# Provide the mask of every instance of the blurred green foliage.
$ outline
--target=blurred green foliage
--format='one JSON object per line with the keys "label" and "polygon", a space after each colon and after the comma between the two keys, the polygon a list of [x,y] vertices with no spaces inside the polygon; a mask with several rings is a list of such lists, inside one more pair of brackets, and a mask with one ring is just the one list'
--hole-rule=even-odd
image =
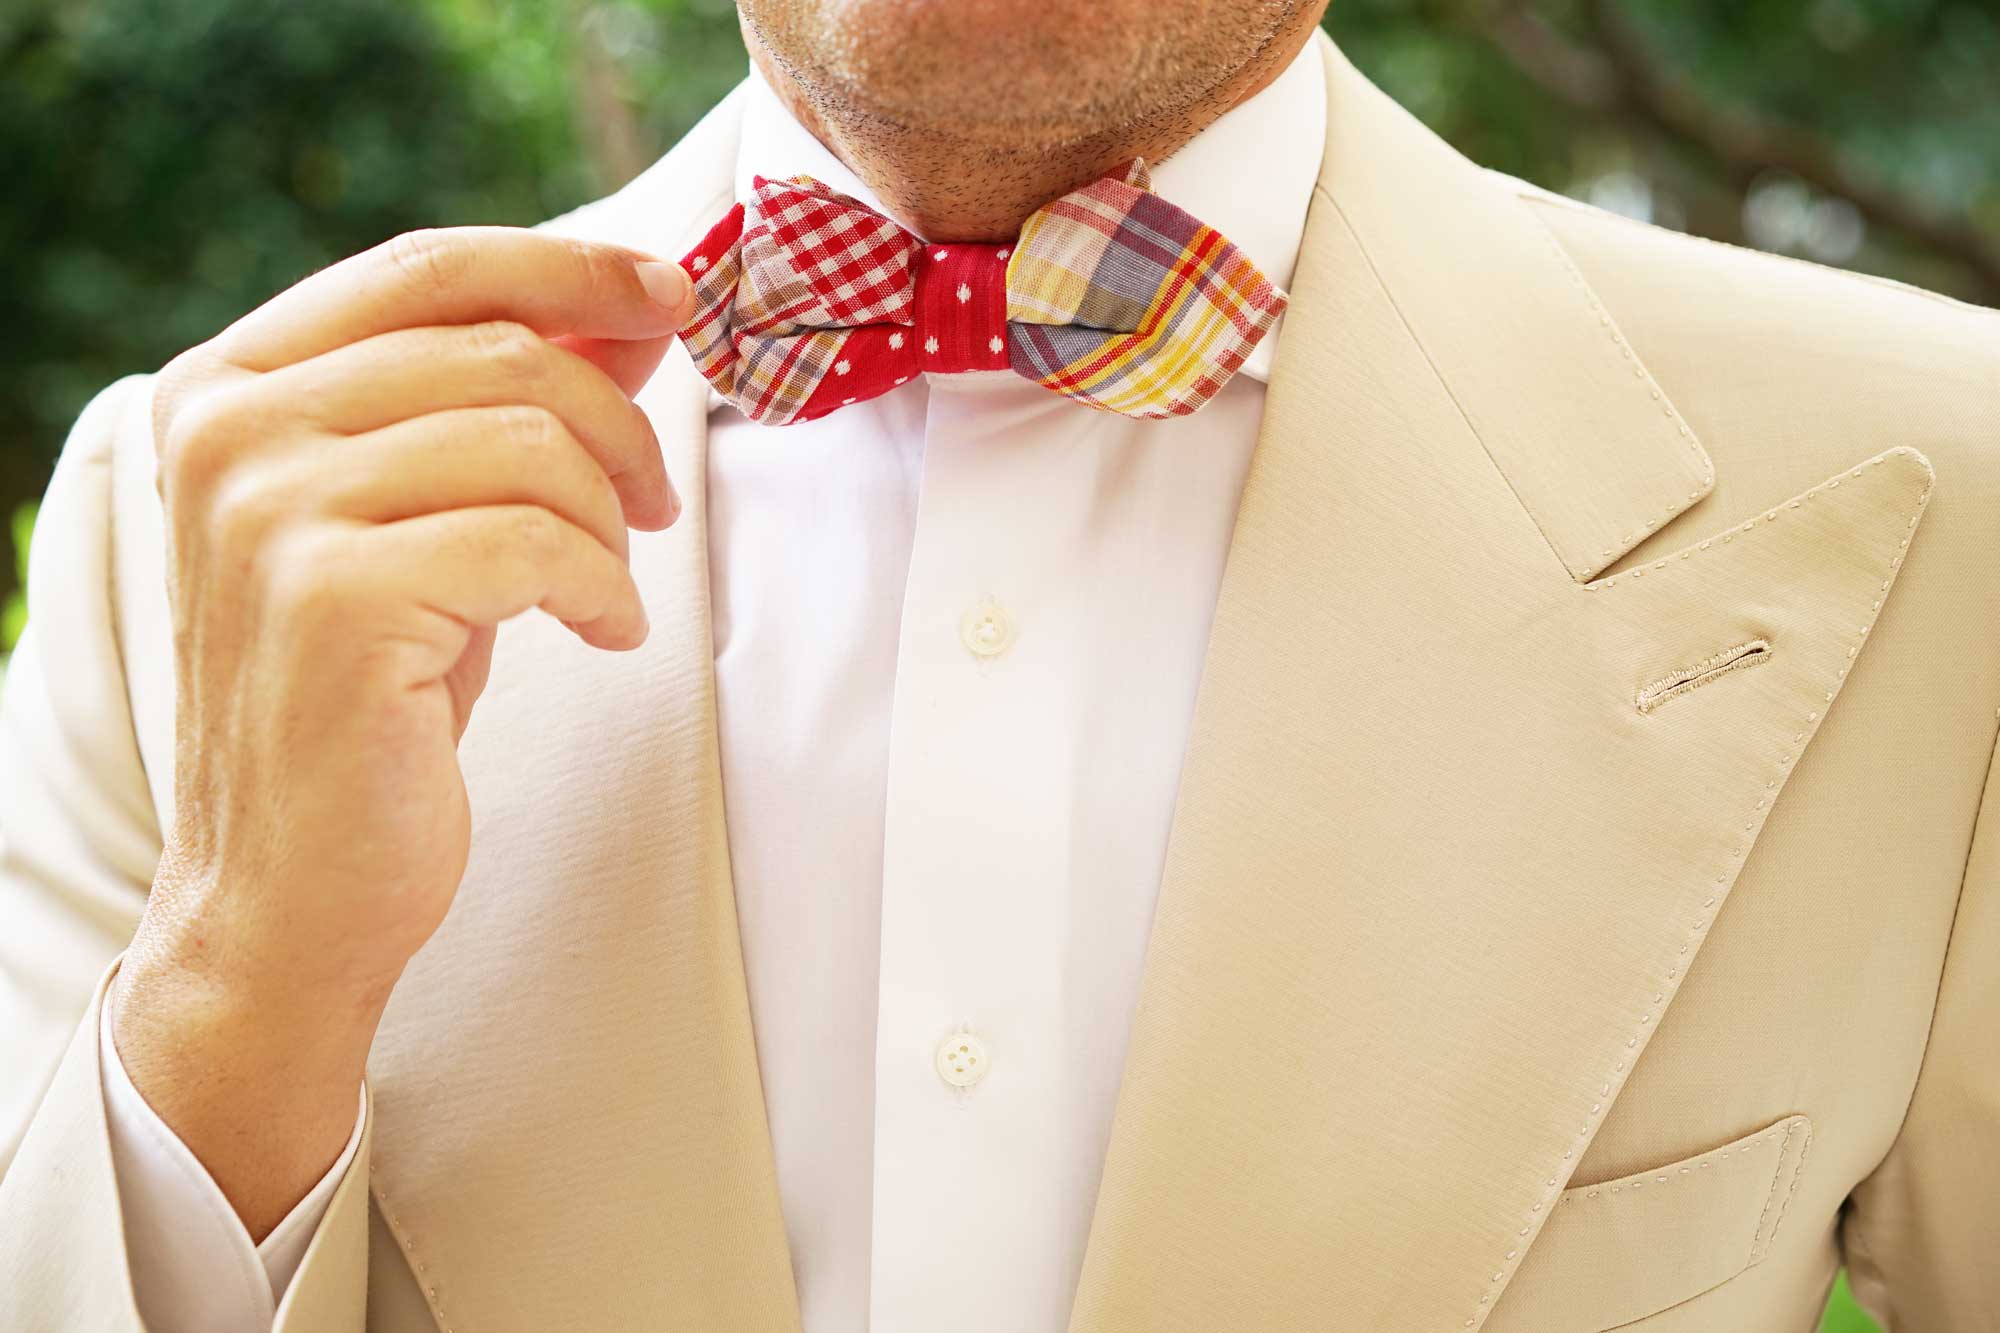
{"label": "blurred green foliage", "polygon": [[[8,527],[8,534],[14,554],[13,571],[15,586],[0,601],[0,655],[9,651],[18,640],[26,622],[25,584],[28,548],[37,509],[36,502],[21,503],[13,511]],[[4,664],[4,656],[0,656],[0,664]]]}
{"label": "blurred green foliage", "polygon": [[[730,0],[337,0],[13,0],[0,11],[0,176],[12,184],[0,211],[0,281],[14,316],[0,330],[0,514],[11,515],[11,559],[0,560],[0,654],[19,636],[27,530],[64,432],[90,395],[121,374],[152,369],[299,277],[392,234],[427,224],[532,223],[612,188],[672,144],[745,70]],[[1372,78],[1477,161],[1604,206],[1709,236],[1877,272],[1990,304],[2000,297],[2000,0],[1333,0],[1327,27]],[[1823,1333],[1871,1329],[1841,1285]]]}

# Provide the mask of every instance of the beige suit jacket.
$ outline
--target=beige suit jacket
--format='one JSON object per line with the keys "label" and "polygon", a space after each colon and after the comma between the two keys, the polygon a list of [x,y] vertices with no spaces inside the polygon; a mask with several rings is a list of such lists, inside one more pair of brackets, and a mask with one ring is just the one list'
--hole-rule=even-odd
{"label": "beige suit jacket", "polygon": [[[1810,1330],[1838,1266],[1897,1333],[2000,1329],[2000,784],[1989,782],[2000,715],[2000,316],[1907,287],[1688,238],[1615,217],[1473,166],[1322,46],[1330,78],[1326,153],[1214,628],[1135,1029],[1070,1332]],[[690,509],[670,533],[635,536],[634,562],[657,629],[641,652],[594,654],[540,616],[508,624],[462,755],[477,814],[472,864],[445,927],[408,970],[374,1047],[367,1134],[279,1315],[281,1331],[796,1330],[798,1318],[746,1006],[718,776],[703,523],[704,387],[679,351],[644,394]],[[172,694],[145,379],[109,388],[78,423],[45,507],[31,586],[36,622],[12,672],[4,717],[0,1161],[0,1328],[136,1328],[95,1057],[96,995],[139,914],[170,805]],[[732,97],[643,178],[550,226],[677,255],[727,204],[739,105]]]}

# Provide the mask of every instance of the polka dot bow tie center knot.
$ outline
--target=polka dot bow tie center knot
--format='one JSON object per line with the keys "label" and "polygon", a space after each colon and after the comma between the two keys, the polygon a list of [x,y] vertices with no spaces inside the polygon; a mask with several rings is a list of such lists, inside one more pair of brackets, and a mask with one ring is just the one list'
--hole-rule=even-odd
{"label": "polka dot bow tie center knot", "polygon": [[777,181],[756,177],[751,199],[737,203],[681,262],[695,281],[695,313],[679,333],[700,373],[749,418],[769,426],[804,421],[893,390],[924,372],[1011,371],[1095,408],[1143,419],[1188,415],[1215,395],[1276,323],[1287,300],[1232,242],[1152,192],[1142,161],[1062,196],[1030,216],[1014,244],[927,244],[892,220],[806,175]]}

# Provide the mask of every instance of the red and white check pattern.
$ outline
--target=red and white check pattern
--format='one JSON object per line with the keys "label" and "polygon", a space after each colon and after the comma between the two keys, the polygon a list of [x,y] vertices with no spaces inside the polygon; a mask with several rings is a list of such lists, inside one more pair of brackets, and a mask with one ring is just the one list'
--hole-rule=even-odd
{"label": "red and white check pattern", "polygon": [[[683,262],[695,281],[697,315],[680,333],[698,370],[751,418],[778,425],[804,418],[817,390],[840,381],[853,366],[842,354],[855,327],[910,328],[916,297],[915,265],[923,243],[892,221],[808,179],[774,181],[757,176],[750,201],[737,204]],[[871,396],[891,386],[866,375],[855,391]]]}
{"label": "red and white check pattern", "polygon": [[922,243],[893,221],[847,202],[808,192],[795,182],[755,178],[752,221],[742,240],[747,305],[766,314],[764,332],[780,334],[799,328],[890,322],[909,325],[915,288],[909,271]]}

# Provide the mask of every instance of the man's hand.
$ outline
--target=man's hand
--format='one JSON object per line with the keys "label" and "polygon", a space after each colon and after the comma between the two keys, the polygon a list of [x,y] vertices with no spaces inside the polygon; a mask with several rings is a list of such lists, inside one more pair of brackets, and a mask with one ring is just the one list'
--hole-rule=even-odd
{"label": "man's hand", "polygon": [[487,676],[497,622],[539,606],[597,648],[632,649],[648,627],[627,563],[628,527],[660,530],[680,511],[649,423],[628,397],[651,374],[687,311],[687,280],[677,267],[631,252],[502,227],[413,232],[316,274],[164,368],[154,408],[177,667],[176,817],[147,907],[112,994],[115,1044],[137,1088],[210,1170],[255,1237],[267,1233],[335,1159],[351,1130],[367,1049],[394,982],[446,913],[467,861],[470,817],[455,748]]}

